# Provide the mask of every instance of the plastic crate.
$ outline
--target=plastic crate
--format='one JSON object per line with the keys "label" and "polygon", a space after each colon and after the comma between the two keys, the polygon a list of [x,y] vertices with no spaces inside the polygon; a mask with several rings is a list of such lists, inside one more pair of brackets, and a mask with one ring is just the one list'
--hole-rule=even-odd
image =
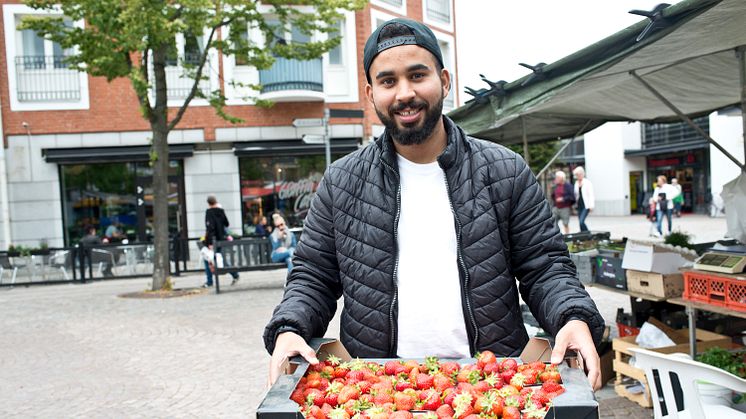
{"label": "plastic crate", "polygon": [[640,332],[640,328],[635,327],[624,324],[623,323],[617,322],[618,331],[619,333],[619,337],[635,336],[639,334]]}
{"label": "plastic crate", "polygon": [[746,280],[726,277],[711,273],[684,271],[685,286],[683,298],[688,300],[704,302],[710,304],[746,312]]}
{"label": "plastic crate", "polygon": [[577,269],[578,276],[581,282],[586,285],[595,282],[596,268],[596,255],[599,253],[595,250],[574,253],[570,253],[570,257]]}

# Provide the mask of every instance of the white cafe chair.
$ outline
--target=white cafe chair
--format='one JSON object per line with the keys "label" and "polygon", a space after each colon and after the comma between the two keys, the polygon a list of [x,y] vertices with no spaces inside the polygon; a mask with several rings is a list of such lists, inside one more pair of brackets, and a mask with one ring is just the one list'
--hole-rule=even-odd
{"label": "white cafe chair", "polygon": [[[654,414],[654,419],[700,419],[704,418],[729,419],[746,419],[746,414],[732,408],[724,403],[719,403],[703,396],[697,382],[704,381],[742,393],[746,393],[746,381],[721,369],[699,362],[692,360],[686,354],[664,354],[639,348],[630,350],[635,354],[635,366],[644,370],[653,402]],[[674,393],[674,382],[671,378],[673,374],[677,376],[683,399],[683,406],[677,406]],[[663,394],[658,393],[658,383]],[[657,370],[657,377],[653,372]]]}

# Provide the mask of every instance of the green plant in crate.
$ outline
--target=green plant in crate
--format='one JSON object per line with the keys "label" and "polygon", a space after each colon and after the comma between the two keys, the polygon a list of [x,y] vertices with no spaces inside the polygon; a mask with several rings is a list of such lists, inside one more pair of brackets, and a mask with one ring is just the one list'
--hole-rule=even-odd
{"label": "green plant in crate", "polygon": [[664,243],[675,246],[679,246],[685,248],[694,249],[694,245],[690,243],[692,235],[682,231],[677,230],[672,232],[665,238]]}
{"label": "green plant in crate", "polygon": [[[709,349],[697,356],[696,360],[703,363],[719,368],[739,377],[746,379],[746,351],[738,351],[732,352],[722,348],[715,347]],[[746,402],[746,394],[739,394],[734,401],[736,403],[742,403]]]}

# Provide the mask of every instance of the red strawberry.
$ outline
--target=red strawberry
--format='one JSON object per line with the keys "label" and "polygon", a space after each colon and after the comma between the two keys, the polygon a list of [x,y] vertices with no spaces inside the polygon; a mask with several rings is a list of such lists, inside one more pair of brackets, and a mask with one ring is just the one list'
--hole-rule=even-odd
{"label": "red strawberry", "polygon": [[402,372],[409,374],[412,370],[412,369],[420,367],[419,366],[419,365],[416,361],[412,360],[408,360],[403,362],[404,369]]}
{"label": "red strawberry", "polygon": [[327,393],[325,397],[325,403],[326,403],[332,406],[336,406],[338,403],[338,398],[339,394],[337,393]]}
{"label": "red strawberry", "polygon": [[352,370],[347,373],[346,378],[348,382],[352,381],[357,382],[364,380],[364,374],[362,370]]}
{"label": "red strawberry", "polygon": [[483,381],[478,381],[473,387],[477,392],[482,393],[487,392],[492,386],[488,383],[487,382],[482,380]]}
{"label": "red strawberry", "polygon": [[502,361],[502,362],[500,366],[501,367],[501,371],[513,370],[517,370],[518,365],[516,360],[512,358],[507,358]]}
{"label": "red strawberry", "polygon": [[562,391],[564,391],[564,389],[560,384],[555,381],[550,380],[543,383],[541,389],[547,393],[554,393]]}
{"label": "red strawberry", "polygon": [[338,407],[334,409],[328,415],[330,419],[350,419],[350,414],[347,413],[345,409],[341,407]]}
{"label": "red strawberry", "polygon": [[423,373],[418,373],[415,379],[416,388],[422,390],[432,388],[434,380],[433,376]]}
{"label": "red strawberry", "polygon": [[413,409],[415,405],[415,398],[408,394],[402,392],[398,392],[394,394],[394,403],[397,410],[406,410],[408,411]]}
{"label": "red strawberry", "polygon": [[520,391],[524,386],[524,381],[525,383],[526,378],[523,374],[519,372],[514,375],[510,380],[510,385],[514,387],[518,390]]}
{"label": "red strawberry", "polygon": [[362,395],[363,394],[369,393],[372,386],[372,383],[369,381],[361,381],[357,383],[357,385]]}
{"label": "red strawberry", "polygon": [[400,361],[396,360],[390,360],[385,363],[384,367],[384,371],[386,375],[392,375],[390,376],[396,375],[399,373],[403,366]]}
{"label": "red strawberry", "polygon": [[534,406],[538,407],[542,407],[546,406],[550,399],[547,394],[543,389],[539,389],[534,392],[530,397],[530,401]]}
{"label": "red strawberry", "polygon": [[533,385],[537,383],[538,376],[538,372],[536,370],[530,369],[525,371],[521,374],[523,374],[525,378],[524,382],[524,386],[529,386]]}
{"label": "red strawberry", "polygon": [[474,400],[470,393],[460,393],[454,397],[452,404],[455,412],[454,415],[455,418],[462,418],[474,412],[473,404]]}
{"label": "red strawberry", "polygon": [[540,372],[539,378],[541,382],[545,382],[550,381],[560,382],[561,378],[559,372],[555,370],[547,370],[541,373]]}
{"label": "red strawberry", "polygon": [[324,414],[319,406],[314,405],[309,408],[308,413],[306,416],[307,419],[326,419],[326,415]]}
{"label": "red strawberry", "polygon": [[334,378],[345,378],[349,371],[350,370],[346,368],[341,366],[334,369]]}
{"label": "red strawberry", "polygon": [[464,417],[464,419],[482,419],[479,415],[472,413]]}
{"label": "red strawberry", "polygon": [[454,415],[454,411],[452,407],[447,404],[443,404],[437,408],[436,411],[436,415],[440,418],[444,418],[451,417]]}
{"label": "red strawberry", "polygon": [[423,400],[422,409],[425,410],[434,411],[439,408],[442,404],[440,397],[440,392],[433,389],[424,391],[425,398],[421,400]]}
{"label": "red strawberry", "polygon": [[404,410],[398,410],[394,412],[389,416],[389,419],[413,419],[413,415],[411,412]]}
{"label": "red strawberry", "polygon": [[481,371],[485,365],[492,363],[496,363],[497,361],[496,357],[493,352],[489,351],[490,350],[486,350],[476,355],[477,361],[476,365]]}
{"label": "red strawberry", "polygon": [[510,395],[506,397],[505,396],[504,402],[505,406],[512,406],[517,407],[520,409],[519,410],[524,408],[525,404],[525,398],[522,396],[518,394],[513,394],[515,395]]}
{"label": "red strawberry", "polygon": [[452,361],[448,361],[446,362],[442,362],[440,365],[440,371],[444,374],[450,377],[454,375],[455,374],[457,374],[461,367],[459,366],[461,365],[456,362]]}
{"label": "red strawberry", "polygon": [[523,415],[524,419],[543,419],[545,416],[547,412],[547,408],[543,407],[529,407],[524,413]]}
{"label": "red strawberry", "polygon": [[507,406],[503,409],[502,418],[503,419],[521,419],[521,414],[520,410],[516,407],[512,406]]}
{"label": "red strawberry", "polygon": [[382,406],[388,403],[392,403],[393,402],[393,398],[389,393],[385,392],[380,392],[382,393],[378,393],[373,396],[373,403],[378,406]]}
{"label": "red strawberry", "polygon": [[305,402],[304,390],[300,388],[294,390],[291,394],[290,399],[297,403],[297,404],[302,406],[306,403]]}
{"label": "red strawberry", "polygon": [[498,363],[494,362],[495,363],[490,363],[485,365],[482,370],[483,370],[484,375],[494,374],[498,374],[500,371],[500,366]]}
{"label": "red strawberry", "polygon": [[358,388],[353,385],[347,385],[341,389],[338,398],[338,404],[344,404],[351,400],[356,400],[360,397],[360,393]]}
{"label": "red strawberry", "polygon": [[394,387],[397,391],[402,391],[409,388],[413,388],[413,386],[411,382],[403,380],[399,381],[398,380]]}
{"label": "red strawberry", "polygon": [[305,398],[307,403],[316,405],[320,407],[324,404],[325,400],[325,395],[321,390],[314,388],[309,388],[304,391]]}
{"label": "red strawberry", "polygon": [[509,383],[512,378],[515,374],[515,370],[505,370],[500,373],[500,377],[501,377],[504,383]]}

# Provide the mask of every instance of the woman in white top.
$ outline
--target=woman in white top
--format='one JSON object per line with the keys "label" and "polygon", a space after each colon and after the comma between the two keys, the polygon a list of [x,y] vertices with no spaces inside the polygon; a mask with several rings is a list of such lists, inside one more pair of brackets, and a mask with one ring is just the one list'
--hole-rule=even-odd
{"label": "woman in white top", "polygon": [[668,227],[668,232],[670,235],[672,228],[672,214],[674,206],[673,201],[680,193],[678,189],[672,185],[667,183],[667,179],[666,176],[661,175],[657,177],[657,186],[654,190],[653,197],[657,202],[656,207],[657,229],[658,233],[662,235],[662,228],[663,214],[666,215]]}
{"label": "woman in white top", "polygon": [[585,172],[583,166],[578,166],[572,171],[576,179],[574,186],[574,190],[576,199],[580,228],[581,231],[587,231],[589,230],[585,222],[587,216],[593,209],[595,205],[595,198],[592,183],[585,176]]}

